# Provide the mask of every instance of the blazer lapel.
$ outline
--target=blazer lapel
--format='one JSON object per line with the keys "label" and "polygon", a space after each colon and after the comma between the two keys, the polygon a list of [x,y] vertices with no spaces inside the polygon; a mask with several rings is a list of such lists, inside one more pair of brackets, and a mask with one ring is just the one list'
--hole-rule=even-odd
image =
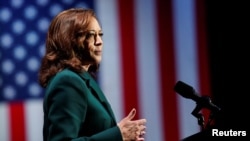
{"label": "blazer lapel", "polygon": [[79,75],[85,80],[88,87],[93,91],[95,92],[93,93],[99,100],[104,106],[108,112],[112,117],[115,121],[115,117],[110,105],[107,100],[104,94],[97,83],[96,82],[88,72],[84,72]]}

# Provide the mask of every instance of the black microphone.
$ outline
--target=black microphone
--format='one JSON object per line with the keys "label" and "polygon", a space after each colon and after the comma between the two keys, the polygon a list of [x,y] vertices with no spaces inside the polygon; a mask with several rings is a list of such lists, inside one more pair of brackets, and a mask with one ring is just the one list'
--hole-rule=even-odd
{"label": "black microphone", "polygon": [[194,88],[185,83],[181,81],[178,81],[174,87],[174,90],[182,96],[186,98],[194,100],[199,106],[207,108],[213,111],[213,112],[217,112],[220,111],[220,108],[214,104],[212,102],[210,98],[211,97],[205,96],[201,96],[203,97],[198,96],[198,95],[194,89]]}

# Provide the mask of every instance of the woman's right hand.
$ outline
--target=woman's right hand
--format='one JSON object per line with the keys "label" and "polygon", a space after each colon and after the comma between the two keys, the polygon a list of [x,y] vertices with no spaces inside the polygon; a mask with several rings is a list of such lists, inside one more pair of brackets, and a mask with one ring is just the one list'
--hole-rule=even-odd
{"label": "woman's right hand", "polygon": [[117,124],[121,132],[123,139],[123,141],[143,141],[144,139],[143,135],[147,132],[145,132],[146,126],[145,127],[146,121],[146,119],[132,120],[136,114],[136,110],[133,108],[128,115],[124,118]]}

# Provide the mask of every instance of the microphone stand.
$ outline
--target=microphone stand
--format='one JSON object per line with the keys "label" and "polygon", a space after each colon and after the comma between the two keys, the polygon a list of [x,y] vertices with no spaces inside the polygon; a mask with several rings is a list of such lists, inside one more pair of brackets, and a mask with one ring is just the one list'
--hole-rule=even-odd
{"label": "microphone stand", "polygon": [[210,109],[209,104],[211,104],[212,103],[210,97],[206,96],[202,96],[204,97],[201,97],[199,101],[197,101],[195,109],[192,111],[192,115],[196,117],[198,121],[198,124],[201,126],[202,130],[202,131],[206,129],[205,126],[205,122],[204,117],[201,113],[198,112],[203,108],[207,108],[211,110],[207,125],[206,127],[209,127],[210,129],[210,124],[214,117],[213,111],[216,110],[211,108]]}
{"label": "microphone stand", "polygon": [[202,129],[203,131],[205,127],[204,126],[204,116],[200,113],[199,112],[202,108],[198,103],[195,108],[192,112],[192,115],[196,117],[198,121],[198,125],[200,125]]}

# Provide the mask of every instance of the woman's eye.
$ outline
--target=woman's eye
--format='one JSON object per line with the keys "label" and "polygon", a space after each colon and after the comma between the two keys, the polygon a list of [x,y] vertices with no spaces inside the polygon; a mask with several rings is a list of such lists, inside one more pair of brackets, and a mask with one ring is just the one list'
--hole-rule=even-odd
{"label": "woman's eye", "polygon": [[103,35],[103,33],[99,33],[99,36],[102,37]]}
{"label": "woman's eye", "polygon": [[96,35],[93,33],[87,33],[86,35],[86,39],[92,38]]}
{"label": "woman's eye", "polygon": [[102,37],[103,35],[103,33],[102,32],[98,33],[91,32],[87,33],[86,33],[85,37],[86,35],[86,39],[88,39],[93,38],[93,39],[97,37],[97,36]]}

